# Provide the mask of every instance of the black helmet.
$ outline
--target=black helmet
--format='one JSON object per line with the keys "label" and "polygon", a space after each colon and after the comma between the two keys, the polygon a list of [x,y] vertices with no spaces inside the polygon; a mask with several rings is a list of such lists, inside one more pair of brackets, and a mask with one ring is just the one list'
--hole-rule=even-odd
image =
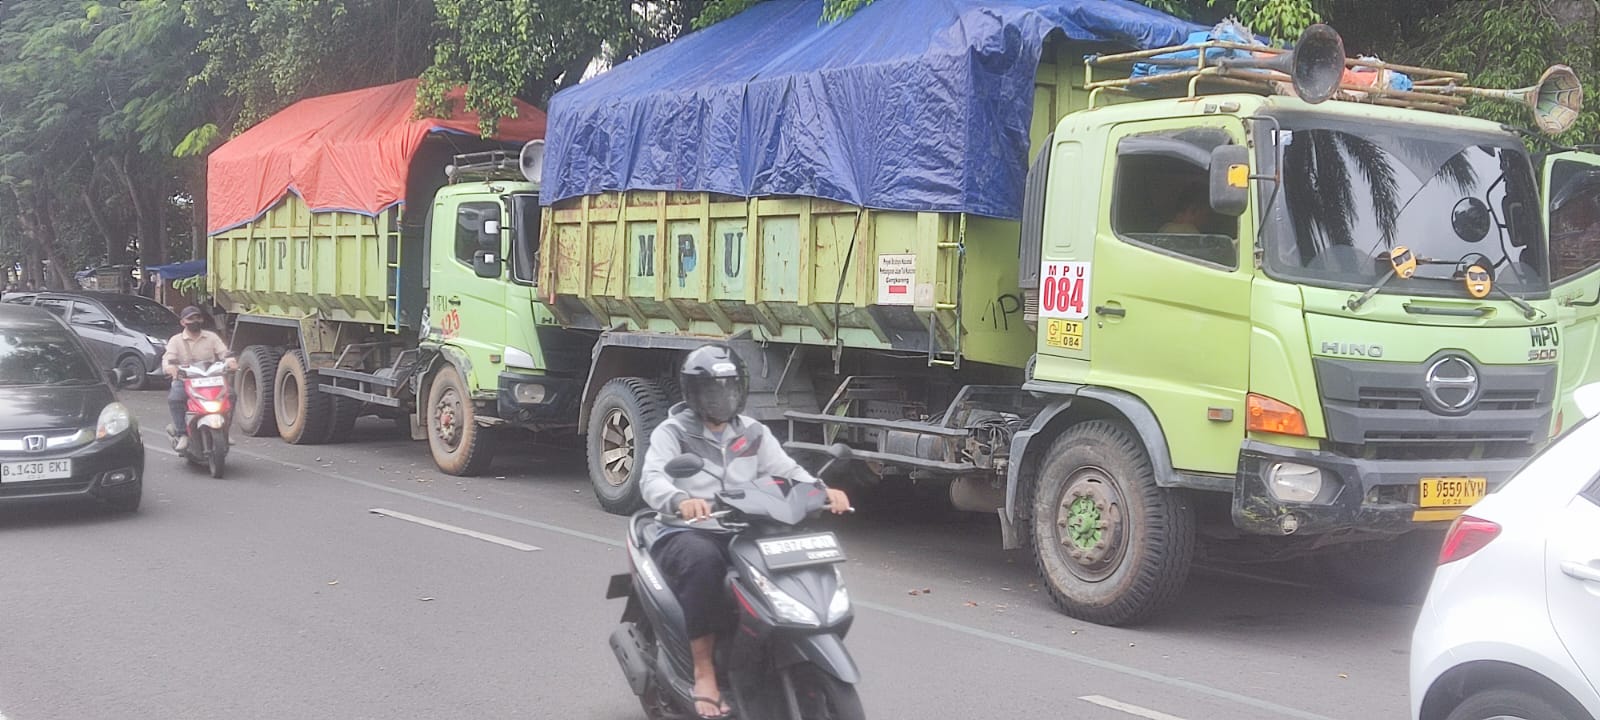
{"label": "black helmet", "polygon": [[680,384],[686,403],[702,420],[717,424],[729,422],[743,410],[748,392],[748,375],[743,362],[729,347],[721,345],[705,345],[689,353],[685,359],[680,372]]}

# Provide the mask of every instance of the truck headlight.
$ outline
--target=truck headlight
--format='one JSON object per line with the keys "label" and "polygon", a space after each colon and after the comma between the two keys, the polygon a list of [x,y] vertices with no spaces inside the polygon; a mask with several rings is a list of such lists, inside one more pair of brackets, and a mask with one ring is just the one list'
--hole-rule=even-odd
{"label": "truck headlight", "polygon": [[1321,493],[1324,482],[1322,471],[1317,468],[1296,463],[1282,462],[1271,466],[1268,475],[1268,490],[1278,500],[1284,502],[1313,502]]}
{"label": "truck headlight", "polygon": [[96,439],[102,439],[126,432],[132,425],[132,417],[127,408],[119,402],[112,402],[105,406],[99,416],[96,427]]}
{"label": "truck headlight", "polygon": [[817,626],[821,624],[815,612],[779,588],[763,575],[749,568],[747,574],[772,608],[779,619],[791,623],[809,626]]}
{"label": "truck headlight", "polygon": [[531,405],[544,403],[547,396],[546,388],[542,384],[534,383],[516,383],[513,390],[515,398],[518,403]]}

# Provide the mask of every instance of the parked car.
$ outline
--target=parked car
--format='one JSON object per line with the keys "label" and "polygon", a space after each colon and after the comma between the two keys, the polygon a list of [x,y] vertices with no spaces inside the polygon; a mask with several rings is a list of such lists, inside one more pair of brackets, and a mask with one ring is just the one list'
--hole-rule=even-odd
{"label": "parked car", "polygon": [[1600,503],[1600,420],[1600,384],[1580,389],[1577,399],[1587,419],[1567,432],[1502,486],[1456,519],[1443,546],[1438,567],[1413,637],[1411,657],[1411,692],[1413,720],[1594,720],[1600,717],[1600,621]]}
{"label": "parked car", "polygon": [[118,293],[82,291],[47,291],[7,295],[4,302],[42,307],[64,318],[86,344],[102,366],[122,370],[124,374],[141,377],[139,387],[146,388],[162,384],[167,380],[160,363],[167,341],[181,330],[178,317],[167,307],[146,298]]}
{"label": "parked car", "polygon": [[119,370],[103,370],[80,339],[63,320],[42,309],[0,303],[0,503],[30,499],[92,497],[117,511],[132,512],[140,506],[145,451],[133,413],[116,399],[116,387],[137,382],[141,376],[127,376]]}

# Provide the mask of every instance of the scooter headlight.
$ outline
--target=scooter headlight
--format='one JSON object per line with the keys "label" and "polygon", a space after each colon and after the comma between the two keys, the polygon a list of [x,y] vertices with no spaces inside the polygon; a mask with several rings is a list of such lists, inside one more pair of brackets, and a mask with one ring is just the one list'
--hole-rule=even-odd
{"label": "scooter headlight", "polygon": [[836,564],[834,568],[837,581],[836,588],[828,610],[828,623],[831,625],[840,621],[850,610],[851,606],[849,596],[843,582],[842,574]]}
{"label": "scooter headlight", "polygon": [[200,400],[199,403],[203,410],[208,413],[219,413],[222,409],[222,402],[215,400]]}
{"label": "scooter headlight", "polygon": [[750,569],[747,574],[772,608],[776,616],[783,621],[800,625],[817,626],[821,624],[815,612],[782,590],[760,573]]}
{"label": "scooter headlight", "polygon": [[132,425],[132,417],[127,408],[119,402],[112,402],[105,406],[99,416],[96,428],[96,438],[101,439],[120,434],[127,431]]}

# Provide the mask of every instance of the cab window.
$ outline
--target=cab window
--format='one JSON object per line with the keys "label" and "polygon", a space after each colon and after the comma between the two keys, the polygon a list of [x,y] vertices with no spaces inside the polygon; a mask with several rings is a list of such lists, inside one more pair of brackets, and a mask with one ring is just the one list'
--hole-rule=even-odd
{"label": "cab window", "polygon": [[1160,253],[1233,270],[1238,266],[1238,219],[1211,210],[1207,167],[1212,149],[1229,141],[1225,133],[1213,130],[1194,129],[1175,133],[1158,133],[1125,137],[1119,144],[1111,229],[1125,241]]}
{"label": "cab window", "polygon": [[511,205],[513,222],[512,273],[514,281],[524,284],[533,284],[536,278],[541,226],[541,209],[537,195],[521,194],[511,196]]}
{"label": "cab window", "polygon": [[1551,270],[1552,282],[1558,282],[1600,265],[1600,170],[1590,165],[1572,161],[1557,161],[1551,169],[1550,226]]}
{"label": "cab window", "polygon": [[501,216],[500,205],[496,202],[468,202],[460,205],[456,212],[455,249],[455,256],[458,261],[468,266],[472,265],[475,253],[479,250],[479,234],[485,221],[492,220],[499,221]]}

